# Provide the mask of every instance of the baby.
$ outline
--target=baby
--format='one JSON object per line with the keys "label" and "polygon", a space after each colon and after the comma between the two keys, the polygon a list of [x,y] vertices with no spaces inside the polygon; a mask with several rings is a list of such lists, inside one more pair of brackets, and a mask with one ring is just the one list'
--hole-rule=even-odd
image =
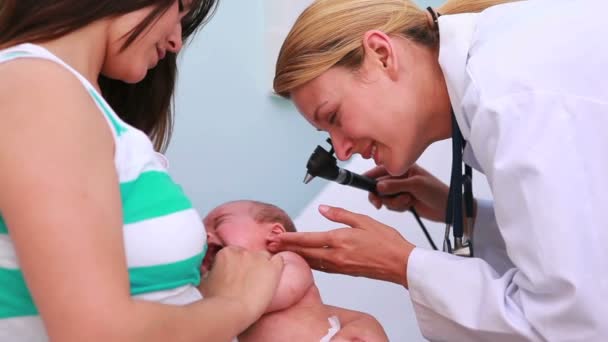
{"label": "baby", "polygon": [[[378,320],[367,314],[323,304],[318,290],[314,282],[311,269],[303,258],[293,252],[281,252],[285,265],[277,290],[266,312],[261,318],[238,337],[240,342],[299,341],[320,341],[324,342],[351,341],[389,341]],[[250,250],[267,250],[267,238],[276,234],[296,231],[293,222],[283,210],[273,205],[252,201],[237,201],[224,204],[211,211],[203,220],[207,231],[209,248],[202,267],[204,273],[212,267],[215,254],[224,246],[238,246]]]}

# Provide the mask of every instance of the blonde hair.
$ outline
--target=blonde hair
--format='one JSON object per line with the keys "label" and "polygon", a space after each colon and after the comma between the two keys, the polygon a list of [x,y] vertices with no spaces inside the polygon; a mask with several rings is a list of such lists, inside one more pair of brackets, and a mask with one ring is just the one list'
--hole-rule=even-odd
{"label": "blonde hair", "polygon": [[[438,34],[427,18],[427,13],[409,0],[316,0],[298,18],[282,45],[277,62],[274,83],[274,92],[288,99],[294,89],[314,79],[332,67],[339,66],[355,69],[362,65],[364,54],[362,39],[364,33],[370,30],[380,30],[388,35],[405,37],[429,47],[438,47]],[[450,14],[479,12],[492,6],[517,0],[449,0],[436,11],[441,14]]]}

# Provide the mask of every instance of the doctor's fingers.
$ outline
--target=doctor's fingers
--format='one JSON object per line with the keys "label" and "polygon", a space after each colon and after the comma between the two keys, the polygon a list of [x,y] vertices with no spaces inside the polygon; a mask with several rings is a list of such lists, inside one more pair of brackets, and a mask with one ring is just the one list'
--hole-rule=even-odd
{"label": "doctor's fingers", "polygon": [[[371,229],[341,228],[330,231],[332,244],[322,247],[305,247],[299,246],[296,250],[293,245],[290,249],[302,256],[309,264],[313,268],[324,272],[345,274],[353,276],[363,276],[372,278],[393,281],[398,278],[393,276],[402,271],[401,261],[395,266],[396,260],[401,260],[405,260],[404,253],[413,247],[398,231],[392,228],[374,220]],[[393,272],[396,268],[399,272]]]}
{"label": "doctor's fingers", "polygon": [[398,196],[382,197],[380,199],[381,202],[387,209],[398,212],[403,212],[410,209],[415,203],[413,196],[407,193],[402,193]]}
{"label": "doctor's fingers", "polygon": [[425,177],[416,175],[405,178],[383,178],[379,179],[377,185],[377,189],[380,195],[383,199],[391,195],[395,195],[403,193],[409,193],[415,196],[422,193],[427,190],[430,184],[427,181]]}
{"label": "doctor's fingers", "polygon": [[328,273],[340,273],[340,270],[337,266],[335,261],[336,253],[334,249],[330,247],[324,248],[305,248],[300,248],[298,254],[304,258],[311,268],[317,270],[322,271]]}
{"label": "doctor's fingers", "polygon": [[290,232],[284,233],[267,238],[269,252],[291,251],[299,254],[299,251],[303,248],[322,248],[333,245],[331,232],[298,232],[294,233]]}
{"label": "doctor's fingers", "polygon": [[325,217],[330,220],[334,222],[341,223],[345,224],[353,228],[361,228],[365,229],[373,225],[376,221],[370,218],[369,216],[352,212],[343,208],[327,206],[328,205],[321,205],[319,208],[319,212]]}
{"label": "doctor's fingers", "polygon": [[421,167],[417,164],[413,164],[403,175],[397,176],[391,176],[386,169],[382,166],[377,166],[363,173],[363,175],[372,178],[379,180],[381,179],[394,178],[394,179],[401,178],[405,178],[416,175],[431,175],[428,171]]}
{"label": "doctor's fingers", "polygon": [[[321,247],[304,247],[298,248],[297,253],[305,259],[312,269],[328,273],[337,273],[353,275],[360,275],[354,273],[353,265],[357,265],[360,263],[352,261],[357,258],[353,254],[353,253],[357,254],[358,252],[354,246],[358,245],[355,241],[334,247],[327,246]],[[352,233],[354,230],[347,228]]]}
{"label": "doctor's fingers", "polygon": [[268,250],[272,252],[287,251],[293,252],[298,254],[306,259],[314,259],[311,266],[315,266],[314,262],[320,258],[327,259],[328,255],[344,249],[349,249],[355,243],[357,232],[364,232],[361,230],[353,229],[349,227],[344,227],[325,232],[318,233],[314,232],[306,233],[283,233],[277,236],[268,238]]}

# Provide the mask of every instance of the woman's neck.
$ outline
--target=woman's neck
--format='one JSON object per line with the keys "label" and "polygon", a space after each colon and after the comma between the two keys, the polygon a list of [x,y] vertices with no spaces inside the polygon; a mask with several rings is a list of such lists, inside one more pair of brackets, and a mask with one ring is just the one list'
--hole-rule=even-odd
{"label": "woman's neck", "polygon": [[425,132],[424,142],[427,146],[437,141],[450,138],[452,134],[451,113],[451,104],[443,72],[438,62],[438,49],[425,49],[423,53],[426,55],[420,59],[429,62],[423,67],[426,68],[424,84],[427,86],[424,92],[428,104],[427,111],[427,115],[421,124],[420,132]]}
{"label": "woman's neck", "polygon": [[84,76],[89,82],[99,90],[98,79],[104,63],[106,52],[107,30],[107,25],[102,20],[84,27],[54,40],[39,43],[37,44],[47,49]]}

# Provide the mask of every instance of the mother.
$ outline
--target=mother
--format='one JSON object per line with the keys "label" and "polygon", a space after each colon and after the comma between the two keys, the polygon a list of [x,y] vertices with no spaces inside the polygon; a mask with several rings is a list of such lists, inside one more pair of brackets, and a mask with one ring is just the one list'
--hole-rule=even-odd
{"label": "mother", "polygon": [[[172,119],[170,110],[176,70],[176,57],[184,40],[204,22],[215,5],[215,0],[4,0],[0,2],[0,117],[2,130],[0,144],[0,341],[229,341],[264,313],[278,281],[283,262],[267,255],[228,248],[219,253],[215,269],[201,286],[200,263],[206,251],[205,232],[201,220],[181,188],[172,180],[155,149],[164,146],[170,136]],[[203,301],[198,289],[204,286],[206,297]]]}

